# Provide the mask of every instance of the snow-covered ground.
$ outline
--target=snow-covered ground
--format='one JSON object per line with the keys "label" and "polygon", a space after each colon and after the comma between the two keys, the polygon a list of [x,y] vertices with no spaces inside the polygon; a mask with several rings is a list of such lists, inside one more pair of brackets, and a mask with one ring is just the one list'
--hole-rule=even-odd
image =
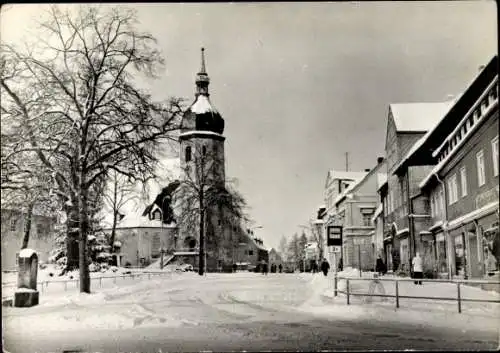
{"label": "snow-covered ground", "polygon": [[[444,327],[456,327],[462,329],[477,327],[500,332],[500,304],[496,303],[472,302],[462,302],[462,313],[458,313],[457,302],[452,300],[447,301],[401,298],[399,310],[396,306],[395,298],[388,298],[361,296],[350,296],[350,305],[347,305],[346,295],[338,293],[338,297],[334,297],[334,287],[333,272],[328,277],[320,276],[315,276],[309,284],[312,296],[297,309],[307,312],[326,317],[388,320],[426,324],[431,324]],[[399,283],[399,294],[403,296],[438,297],[457,298],[457,285],[450,283],[425,283],[420,286],[407,281]],[[359,270],[349,269],[337,275],[350,278],[350,293],[369,293],[370,281],[355,280],[359,275]],[[475,287],[461,285],[461,298],[499,300],[500,293],[485,291]],[[395,286],[392,281],[382,283],[386,294],[395,295]],[[346,287],[346,280],[339,280],[337,289],[345,291]],[[380,288],[373,293],[380,294]],[[369,275],[364,273],[363,277]]]}
{"label": "snow-covered ground", "polygon": [[[34,330],[80,330],[100,328],[119,329],[133,328],[138,325],[176,327],[184,325],[196,325],[200,321],[214,320],[221,315],[238,320],[253,316],[262,321],[267,313],[278,311],[282,313],[308,315],[334,320],[377,320],[455,328],[466,330],[472,327],[499,332],[500,304],[462,302],[462,314],[457,313],[457,303],[417,299],[400,299],[400,309],[395,309],[395,299],[373,298],[372,302],[367,303],[364,297],[351,296],[351,305],[346,305],[346,295],[333,296],[333,272],[326,277],[321,274],[270,274],[266,276],[248,272],[225,274],[212,273],[202,277],[192,271],[160,276],[134,278],[128,277],[114,281],[108,281],[101,286],[96,285],[97,279],[92,281],[92,294],[80,294],[77,289],[65,291],[60,288],[40,293],[40,305],[30,308],[4,308],[4,328],[28,333]],[[456,287],[452,284],[444,283],[416,286],[411,282],[401,282],[400,294],[454,297]],[[462,286],[462,298],[498,299],[498,293],[483,291],[475,287]],[[338,274],[353,278],[351,287],[354,292],[368,292],[369,281],[355,281],[360,272],[349,270]],[[384,285],[386,294],[393,294],[390,283]],[[339,289],[345,288],[345,281],[339,281]]]}

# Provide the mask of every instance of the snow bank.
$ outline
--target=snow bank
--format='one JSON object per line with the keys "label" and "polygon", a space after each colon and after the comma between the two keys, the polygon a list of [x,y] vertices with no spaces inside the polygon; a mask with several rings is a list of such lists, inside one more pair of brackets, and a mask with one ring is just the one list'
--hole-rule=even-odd
{"label": "snow bank", "polygon": [[22,258],[29,258],[34,254],[36,254],[36,252],[35,250],[26,248],[27,249],[22,249],[19,253],[19,257]]}

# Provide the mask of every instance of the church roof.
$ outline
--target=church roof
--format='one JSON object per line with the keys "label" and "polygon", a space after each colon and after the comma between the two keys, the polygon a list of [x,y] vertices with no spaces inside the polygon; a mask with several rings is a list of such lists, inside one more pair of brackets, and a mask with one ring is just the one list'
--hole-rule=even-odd
{"label": "church roof", "polygon": [[182,132],[191,131],[209,131],[222,134],[224,130],[224,120],[220,114],[210,101],[209,97],[208,88],[210,80],[206,70],[204,51],[202,47],[201,55],[202,59],[200,72],[197,73],[196,78],[196,92],[194,101],[184,114],[182,122]]}

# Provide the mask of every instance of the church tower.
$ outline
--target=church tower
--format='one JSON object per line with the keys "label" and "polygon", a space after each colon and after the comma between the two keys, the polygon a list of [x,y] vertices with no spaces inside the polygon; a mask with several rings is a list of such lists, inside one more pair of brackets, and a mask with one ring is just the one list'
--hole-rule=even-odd
{"label": "church tower", "polygon": [[[182,172],[181,178],[194,185],[225,185],[224,126],[224,119],[211,103],[208,89],[210,80],[206,70],[204,47],[201,51],[201,69],[196,75],[195,84],[196,84],[194,101],[184,113],[181,124],[180,145],[180,164]],[[228,236],[231,225],[225,225],[223,211],[214,207],[210,207],[205,214],[205,242],[207,271],[212,271],[221,266],[224,256],[221,251],[224,243],[224,239]],[[199,222],[195,222],[195,217],[180,227],[180,242],[179,247],[186,248],[200,247],[199,232]],[[189,208],[198,207],[192,204],[183,206]],[[197,257],[194,262],[195,267],[198,263]]]}

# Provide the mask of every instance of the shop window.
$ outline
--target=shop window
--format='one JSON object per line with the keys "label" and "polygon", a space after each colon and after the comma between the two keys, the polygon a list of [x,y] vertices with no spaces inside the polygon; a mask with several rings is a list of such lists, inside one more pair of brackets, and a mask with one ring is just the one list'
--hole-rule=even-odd
{"label": "shop window", "polygon": [[477,167],[478,185],[481,186],[485,184],[485,173],[484,156],[483,149],[476,154]]}

